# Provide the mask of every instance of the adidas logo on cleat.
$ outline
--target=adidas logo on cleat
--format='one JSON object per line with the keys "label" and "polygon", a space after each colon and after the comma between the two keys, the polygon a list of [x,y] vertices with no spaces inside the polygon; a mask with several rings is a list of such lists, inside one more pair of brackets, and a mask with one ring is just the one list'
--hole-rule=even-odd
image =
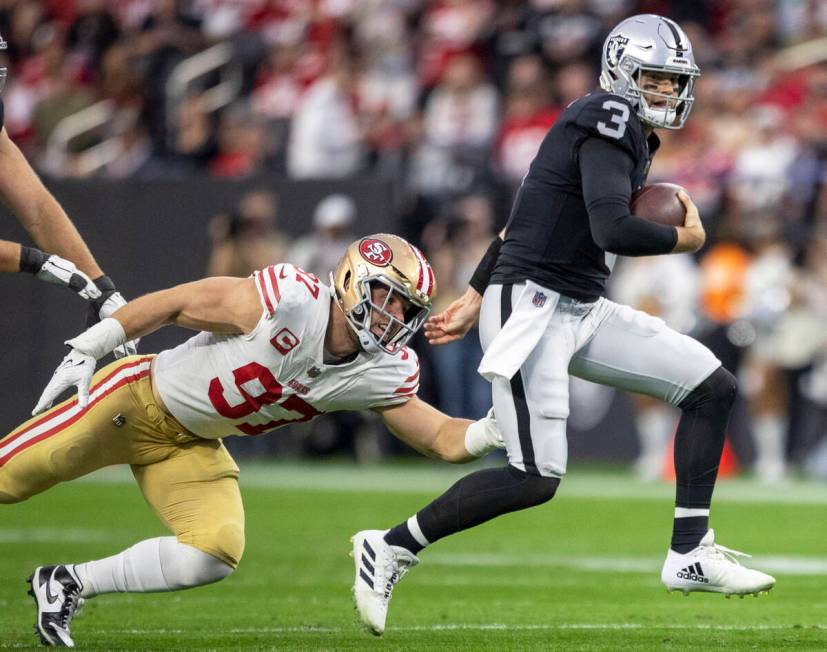
{"label": "adidas logo on cleat", "polygon": [[705,577],[699,561],[678,571],[676,574],[678,578],[701,583],[709,584],[709,579]]}

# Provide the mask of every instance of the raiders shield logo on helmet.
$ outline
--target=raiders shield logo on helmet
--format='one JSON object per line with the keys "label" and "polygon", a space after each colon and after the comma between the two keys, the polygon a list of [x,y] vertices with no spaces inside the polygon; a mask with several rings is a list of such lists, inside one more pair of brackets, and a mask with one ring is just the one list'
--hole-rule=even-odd
{"label": "raiders shield logo on helmet", "polygon": [[615,35],[610,38],[607,43],[606,60],[609,66],[613,68],[617,66],[629,40],[627,37],[620,35]]}

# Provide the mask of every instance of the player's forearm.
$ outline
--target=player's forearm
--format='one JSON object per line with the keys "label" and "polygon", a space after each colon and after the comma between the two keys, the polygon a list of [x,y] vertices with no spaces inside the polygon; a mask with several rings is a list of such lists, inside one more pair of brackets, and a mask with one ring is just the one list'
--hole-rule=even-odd
{"label": "player's forearm", "polygon": [[0,272],[5,273],[13,273],[20,271],[20,260],[21,246],[20,244],[7,241],[0,241]]}
{"label": "player's forearm", "polygon": [[88,247],[83,240],[79,232],[58,203],[44,187],[45,196],[42,197],[39,205],[33,209],[34,215],[28,220],[20,219],[34,241],[42,250],[54,253],[72,262],[92,279],[96,279],[103,275],[103,271],[97,263]]}
{"label": "player's forearm", "polygon": [[169,324],[174,324],[185,328],[227,334],[249,333],[257,324],[262,313],[254,281],[250,278],[211,277],[149,294],[132,301],[112,315],[123,325],[128,340],[143,336]]}
{"label": "player's forearm", "polygon": [[452,463],[463,463],[475,460],[477,457],[469,452],[465,445],[467,429],[475,422],[468,419],[445,417],[439,428],[432,444],[434,455],[445,461]]}
{"label": "player's forearm", "polygon": [[385,424],[397,438],[424,455],[453,463],[467,462],[476,458],[465,449],[465,434],[467,429],[473,422],[466,419],[452,418],[415,396],[404,404],[376,410],[381,414]]}
{"label": "player's forearm", "polygon": [[3,128],[0,132],[0,195],[21,224],[31,236],[39,248],[71,261],[82,271],[94,279],[103,274],[77,230],[59,204],[45,186]]}
{"label": "player's forearm", "polygon": [[133,300],[115,312],[112,317],[120,323],[128,340],[147,335],[169,324],[177,323],[186,305],[186,298],[181,290],[182,286],[151,293]]}

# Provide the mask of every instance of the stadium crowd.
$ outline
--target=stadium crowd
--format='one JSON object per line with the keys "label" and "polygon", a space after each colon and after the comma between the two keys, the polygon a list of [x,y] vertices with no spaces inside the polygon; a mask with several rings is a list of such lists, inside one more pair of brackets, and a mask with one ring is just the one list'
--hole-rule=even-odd
{"label": "stadium crowd", "polygon": [[[0,26],[9,73],[3,97],[7,132],[44,173],[67,177],[153,178],[195,174],[234,179],[269,173],[299,179],[378,175],[398,187],[397,232],[423,244],[433,262],[441,288],[439,310],[460,294],[495,230],[506,221],[510,201],[541,141],[565,105],[596,87],[601,44],[609,28],[625,16],[652,11],[677,20],[690,35],[701,71],[693,114],[684,130],[666,133],[649,178],[684,185],[699,207],[710,237],[699,255],[622,260],[611,288],[616,298],[664,317],[673,326],[699,336],[739,376],[751,439],[735,446],[766,481],[782,480],[789,461],[827,479],[827,340],[824,327],[827,309],[827,4],[814,0],[526,0],[2,0]],[[277,232],[273,199],[261,193],[245,200],[237,218],[216,217],[210,227],[215,245],[210,272],[244,274],[256,266],[255,257],[280,256],[323,272],[357,220],[346,197],[331,197],[315,214],[312,233],[293,244]],[[480,354],[474,335],[429,352],[440,404],[448,413],[480,416],[490,401],[487,385],[474,373]],[[641,453],[637,467],[646,478],[660,474],[674,417],[665,407],[641,401],[637,406]],[[97,127],[62,140],[67,117],[105,102],[107,114]],[[201,52],[217,66],[187,83],[180,81],[180,64]],[[238,80],[232,95],[219,101],[215,89],[229,78]],[[228,243],[247,233],[257,252],[234,249]],[[215,46],[229,46],[230,58],[222,59]]]}

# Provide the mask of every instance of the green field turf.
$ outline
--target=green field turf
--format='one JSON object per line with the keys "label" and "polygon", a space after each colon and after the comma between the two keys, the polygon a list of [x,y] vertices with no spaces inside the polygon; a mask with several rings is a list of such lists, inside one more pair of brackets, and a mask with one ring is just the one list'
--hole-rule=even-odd
{"label": "green field turf", "polygon": [[[218,585],[172,594],[103,596],[89,602],[71,629],[79,648],[99,650],[132,649],[427,650],[741,650],[827,650],[827,486],[797,483],[767,490],[744,479],[720,483],[712,521],[721,544],[755,554],[751,564],[776,575],[779,585],[766,597],[728,600],[716,594],[667,594],[658,580],[672,520],[672,488],[667,484],[645,485],[620,472],[574,469],[551,504],[503,518],[437,544],[422,553],[422,561],[395,590],[386,635],[378,640],[358,627],[350,598],[352,574],[348,537],[358,529],[393,526],[469,468],[436,466],[425,461],[401,466],[356,467],[332,464],[241,467],[247,518],[247,551],[239,571]],[[108,555],[142,538],[165,534],[122,469],[110,471],[55,489],[24,504],[0,507],[0,648],[35,648],[33,606],[23,581],[37,564],[76,561]]]}

